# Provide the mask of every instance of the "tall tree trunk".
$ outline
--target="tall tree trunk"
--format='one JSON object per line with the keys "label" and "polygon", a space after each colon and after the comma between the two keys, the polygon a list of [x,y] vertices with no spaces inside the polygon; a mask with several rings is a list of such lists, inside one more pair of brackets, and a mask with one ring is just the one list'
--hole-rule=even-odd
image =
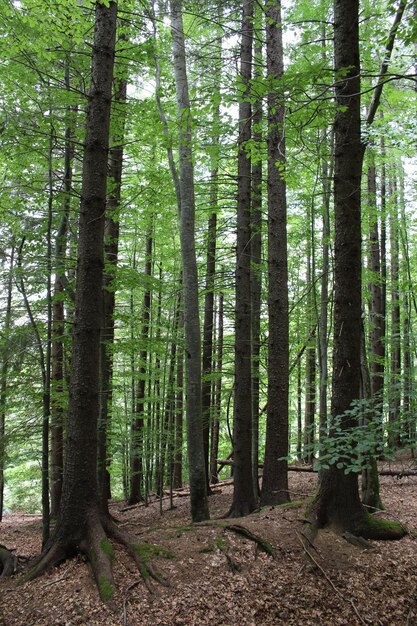
{"label": "tall tree trunk", "polygon": [[97,458],[97,428],[99,416],[99,361],[102,293],[104,224],[105,218],[109,125],[117,8],[113,1],[107,6],[97,1],[95,8],[95,30],[91,72],[92,84],[87,115],[80,213],[76,292],[67,440],[61,504],[55,528],[37,564],[31,571],[28,577],[33,578],[68,557],[80,551],[87,554],[103,599],[110,599],[113,588],[110,560],[106,555],[102,545],[105,537],[102,518],[100,519],[96,478]]}
{"label": "tall tree trunk", "polygon": [[223,293],[220,293],[218,299],[217,347],[217,353],[215,390],[214,413],[212,434],[211,447],[211,451],[210,476],[212,484],[216,484],[218,480],[217,460],[219,447],[220,425],[221,408],[222,386],[223,347],[224,322],[223,318],[224,314],[224,298]]}
{"label": "tall tree trunk", "polygon": [[0,402],[0,520],[2,522],[4,506],[4,491],[5,483],[4,479],[5,461],[6,444],[5,440],[7,404],[9,360],[11,352],[9,343],[10,341],[10,335],[12,308],[12,293],[13,283],[14,261],[15,248],[12,246],[10,257],[10,264],[6,286],[7,295],[5,315],[2,333],[2,338],[3,344],[1,352]]}
{"label": "tall tree trunk", "polygon": [[[348,413],[354,401],[360,398],[361,365],[361,175],[365,146],[361,142],[360,101],[359,16],[359,0],[334,0],[334,55],[337,80],[335,86],[336,100],[338,107],[335,117],[335,167],[334,184],[335,230],[334,264],[335,290],[332,404],[331,409],[332,420],[340,420],[340,426],[344,432],[357,425],[357,417]],[[329,524],[368,538],[398,538],[404,535],[404,528],[399,525],[370,524],[360,501],[357,474],[352,472],[345,474],[344,469],[334,465],[322,472],[318,495],[313,503],[312,514],[317,528]]]}
{"label": "tall tree trunk", "polygon": [[391,321],[390,360],[389,425],[388,442],[391,449],[399,448],[400,442],[400,432],[401,428],[400,421],[401,391],[401,333],[399,279],[399,238],[398,215],[398,193],[396,176],[398,172],[394,171],[392,175],[391,186],[391,209],[389,221],[390,229],[390,254],[391,264],[390,269],[391,291]]}
{"label": "tall tree trunk", "polygon": [[177,387],[176,397],[175,420],[175,436],[174,457],[173,480],[173,486],[176,490],[182,487],[183,448],[183,388],[184,352],[181,343],[183,327],[183,314],[181,310],[179,312],[179,323],[178,321],[179,330],[177,354],[176,389]]}
{"label": "tall tree trunk", "polygon": [[[203,426],[204,448],[206,468],[206,475],[208,482],[208,491],[210,482],[209,469],[210,428],[212,424],[212,409],[211,405],[212,389],[213,345],[214,323],[214,295],[216,260],[218,196],[218,179],[220,148],[219,142],[220,124],[221,78],[222,56],[222,37],[218,36],[213,54],[214,74],[212,89],[212,98],[215,103],[212,122],[213,134],[211,138],[212,150],[210,180],[210,213],[207,232],[206,273],[204,310],[202,358],[202,371],[203,375],[202,390],[202,406]],[[221,24],[222,8],[219,4],[217,19]]]}
{"label": "tall tree trunk", "polygon": [[289,427],[288,423],[289,415],[288,401],[289,385],[289,342],[288,285],[286,213],[286,186],[282,170],[285,166],[285,147],[283,94],[279,96],[279,82],[283,75],[283,54],[281,4],[280,0],[275,0],[267,3],[266,13],[267,73],[275,88],[268,93],[268,299],[269,334],[268,339],[268,399],[265,456],[261,498],[261,505],[286,503],[289,499],[287,465]]}
{"label": "tall tree trunk", "polygon": [[[370,332],[370,376],[369,393],[374,411],[375,419],[382,418],[384,371],[385,349],[385,322],[382,318],[382,292],[378,218],[376,198],[376,173],[373,155],[369,155],[371,161],[367,173],[369,222],[369,267],[371,274],[371,278],[369,286],[370,296],[369,310]],[[362,501],[364,505],[377,509],[384,508],[379,494],[379,483],[375,457],[373,453],[367,461],[369,466],[362,471]],[[367,349],[364,342],[364,351]]]}
{"label": "tall tree trunk", "polygon": [[173,57],[178,109],[179,129],[179,159],[181,204],[180,225],[184,304],[184,323],[186,358],[186,409],[191,511],[193,521],[200,521],[209,518],[207,499],[207,481],[205,473],[205,463],[202,421],[201,394],[201,344],[198,295],[198,281],[195,246],[195,200],[192,152],[191,117],[187,75],[181,0],[171,0],[171,18]]}
{"label": "tall tree trunk", "polygon": [[239,104],[238,173],[237,233],[236,288],[235,319],[235,383],[233,440],[234,440],[234,485],[233,500],[228,516],[239,517],[251,513],[257,504],[253,488],[252,459],[252,395],[251,330],[251,231],[251,163],[246,144],[251,138],[251,105],[248,98],[252,71],[253,13],[253,0],[244,0],[243,5],[241,43],[240,52],[240,76],[243,88]]}
{"label": "tall tree trunk", "polygon": [[[260,492],[258,474],[259,452],[260,368],[260,353],[261,343],[260,338],[261,316],[262,268],[262,159],[260,155],[252,165],[251,245],[251,297],[252,333],[251,341],[252,353],[252,460],[253,486],[255,497],[258,498]],[[252,120],[253,138],[258,150],[261,150],[262,142],[262,122],[263,118],[262,103],[262,98],[258,96],[253,107],[253,116]],[[254,47],[255,61],[254,82],[261,80],[262,54],[262,41],[257,39]],[[258,23],[261,19],[259,6],[254,17]]]}
{"label": "tall tree trunk", "polygon": [[[318,353],[319,375],[320,379],[319,384],[319,443],[326,437],[328,432],[328,411],[327,407],[328,373],[328,329],[329,325],[328,318],[329,296],[330,260],[330,212],[331,186],[330,182],[333,169],[333,132],[331,133],[329,155],[323,158],[322,168],[323,184],[322,182],[323,194],[322,217],[323,226],[322,235],[322,270],[320,304],[320,311],[318,331]],[[326,138],[325,132],[322,139]]]}
{"label": "tall tree trunk", "polygon": [[150,283],[152,275],[153,227],[152,222],[146,236],[146,242],[144,274],[147,281],[143,297],[141,331],[141,348],[139,358],[139,366],[137,388],[134,393],[134,415],[132,416],[131,437],[131,462],[129,504],[136,504],[142,500],[141,484],[143,477],[143,469],[142,465],[143,457],[144,423],[144,407],[146,384],[146,380],[148,369],[149,333],[151,302],[151,290]]}
{"label": "tall tree trunk", "polygon": [[[74,151],[73,138],[73,121],[74,111],[69,109],[65,134],[64,171],[62,212],[55,245],[55,262],[56,266],[53,289],[52,308],[51,378],[51,443],[50,466],[51,478],[50,482],[51,500],[51,517],[56,518],[59,508],[62,493],[64,434],[64,409],[62,400],[65,387],[64,362],[64,347],[65,325],[64,293],[66,241],[68,228],[68,222],[71,205],[72,179],[73,175],[72,163]],[[70,89],[69,67],[66,67],[66,89]]]}
{"label": "tall tree trunk", "polygon": [[316,299],[315,294],[314,260],[313,261],[314,215],[314,205],[308,209],[307,222],[309,227],[307,235],[307,249],[306,253],[307,265],[307,309],[306,313],[307,319],[307,329],[309,340],[307,344],[306,351],[305,390],[305,417],[304,422],[305,426],[304,435],[304,455],[310,465],[314,459],[315,427],[316,391],[316,339],[315,334],[316,320],[314,319],[315,303]]}
{"label": "tall tree trunk", "polygon": [[104,252],[106,268],[103,279],[103,317],[100,348],[100,414],[98,436],[98,478],[99,494],[102,506],[106,509],[107,501],[110,496],[110,475],[108,471],[108,433],[110,422],[112,399],[113,355],[115,328],[114,316],[115,312],[115,292],[114,283],[118,260],[119,236],[119,215],[120,207],[123,161],[123,147],[125,118],[124,109],[127,93],[127,81],[124,77],[116,81],[114,101],[122,109],[120,121],[121,125],[114,133],[112,140],[113,144],[109,151],[109,165],[108,172],[110,187],[107,197],[107,206],[104,239]]}

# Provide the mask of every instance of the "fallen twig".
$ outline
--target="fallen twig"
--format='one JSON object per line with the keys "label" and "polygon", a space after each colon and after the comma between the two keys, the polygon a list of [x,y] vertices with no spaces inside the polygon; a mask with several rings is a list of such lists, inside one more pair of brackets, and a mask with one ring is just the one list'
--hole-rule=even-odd
{"label": "fallen twig", "polygon": [[340,590],[336,587],[331,579],[304,544],[298,532],[296,531],[297,537],[303,549],[311,560],[315,565],[321,572],[327,581],[339,597],[350,604],[356,615],[361,623],[366,626],[366,623],[360,614],[357,608],[352,599],[349,599],[344,596]]}

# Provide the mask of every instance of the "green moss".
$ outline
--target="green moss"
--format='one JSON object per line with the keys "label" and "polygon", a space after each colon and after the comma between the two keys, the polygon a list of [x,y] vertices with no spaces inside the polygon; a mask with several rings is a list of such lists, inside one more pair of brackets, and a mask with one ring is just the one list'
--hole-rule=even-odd
{"label": "green moss", "polygon": [[98,586],[101,599],[106,602],[111,600],[114,594],[114,590],[113,586],[109,580],[104,576],[100,576],[98,582]]}
{"label": "green moss", "polygon": [[134,550],[138,557],[145,563],[149,562],[152,558],[156,556],[160,556],[167,559],[171,559],[175,557],[175,554],[166,548],[162,546],[154,544],[148,543],[144,543],[140,544],[134,544]]}
{"label": "green moss", "polygon": [[215,538],[214,543],[215,547],[219,549],[221,551],[227,550],[229,548],[230,544],[226,538],[222,536],[219,536]]}
{"label": "green moss", "polygon": [[374,515],[366,514],[366,523],[371,531],[377,534],[381,534],[381,539],[385,535],[387,539],[393,538],[398,536],[398,538],[405,536],[407,533],[407,529],[400,523],[396,521],[379,518]]}
{"label": "green moss", "polygon": [[106,538],[105,538],[101,540],[100,545],[101,549],[110,561],[112,561],[114,556],[114,552],[112,547],[108,539]]}

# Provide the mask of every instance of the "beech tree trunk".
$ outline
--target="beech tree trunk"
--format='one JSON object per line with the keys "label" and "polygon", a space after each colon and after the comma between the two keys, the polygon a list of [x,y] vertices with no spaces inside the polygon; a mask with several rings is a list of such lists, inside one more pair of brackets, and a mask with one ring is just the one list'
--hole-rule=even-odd
{"label": "beech tree trunk", "polygon": [[198,295],[198,281],[195,246],[195,200],[192,152],[191,117],[187,75],[181,0],[171,0],[171,15],[173,58],[178,108],[179,130],[179,159],[181,204],[180,225],[184,304],[184,323],[186,360],[186,410],[191,509],[193,521],[200,521],[208,518],[207,489],[202,421],[201,382],[201,344]]}
{"label": "beech tree trunk", "polygon": [[257,504],[253,488],[252,461],[252,395],[251,330],[251,174],[251,162],[246,143],[251,140],[251,105],[248,99],[252,69],[253,15],[253,0],[246,0],[243,4],[241,45],[240,52],[240,75],[243,87],[239,105],[238,173],[237,230],[236,291],[235,314],[235,384],[233,429],[234,471],[233,475],[234,483],[233,500],[228,516],[239,517],[251,513]]}
{"label": "beech tree trunk", "polygon": [[269,325],[268,348],[268,398],[265,455],[261,497],[261,504],[280,504],[289,501],[287,468],[289,415],[288,403],[289,381],[289,342],[288,285],[286,213],[286,186],[283,174],[285,166],[285,147],[283,94],[279,95],[279,82],[283,74],[283,54],[281,4],[280,0],[275,0],[267,3],[266,12],[267,72],[270,80],[274,81],[274,89],[268,93],[268,282],[268,313]]}

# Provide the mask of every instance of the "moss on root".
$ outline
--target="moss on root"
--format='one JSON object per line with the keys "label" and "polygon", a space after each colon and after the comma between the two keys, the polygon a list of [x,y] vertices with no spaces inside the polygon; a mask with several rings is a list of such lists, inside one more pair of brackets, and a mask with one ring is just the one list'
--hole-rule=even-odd
{"label": "moss on root", "polygon": [[106,555],[110,562],[112,562],[114,557],[114,551],[112,546],[110,542],[107,538],[101,539],[100,546],[104,554]]}
{"label": "moss on root", "polygon": [[365,523],[362,535],[369,539],[393,540],[403,538],[408,532],[405,526],[396,521],[379,518],[374,515],[366,513],[365,516]]}
{"label": "moss on root", "polygon": [[114,588],[111,582],[104,576],[100,576],[98,580],[98,585],[100,596],[103,601],[107,602],[111,600],[114,594]]}

